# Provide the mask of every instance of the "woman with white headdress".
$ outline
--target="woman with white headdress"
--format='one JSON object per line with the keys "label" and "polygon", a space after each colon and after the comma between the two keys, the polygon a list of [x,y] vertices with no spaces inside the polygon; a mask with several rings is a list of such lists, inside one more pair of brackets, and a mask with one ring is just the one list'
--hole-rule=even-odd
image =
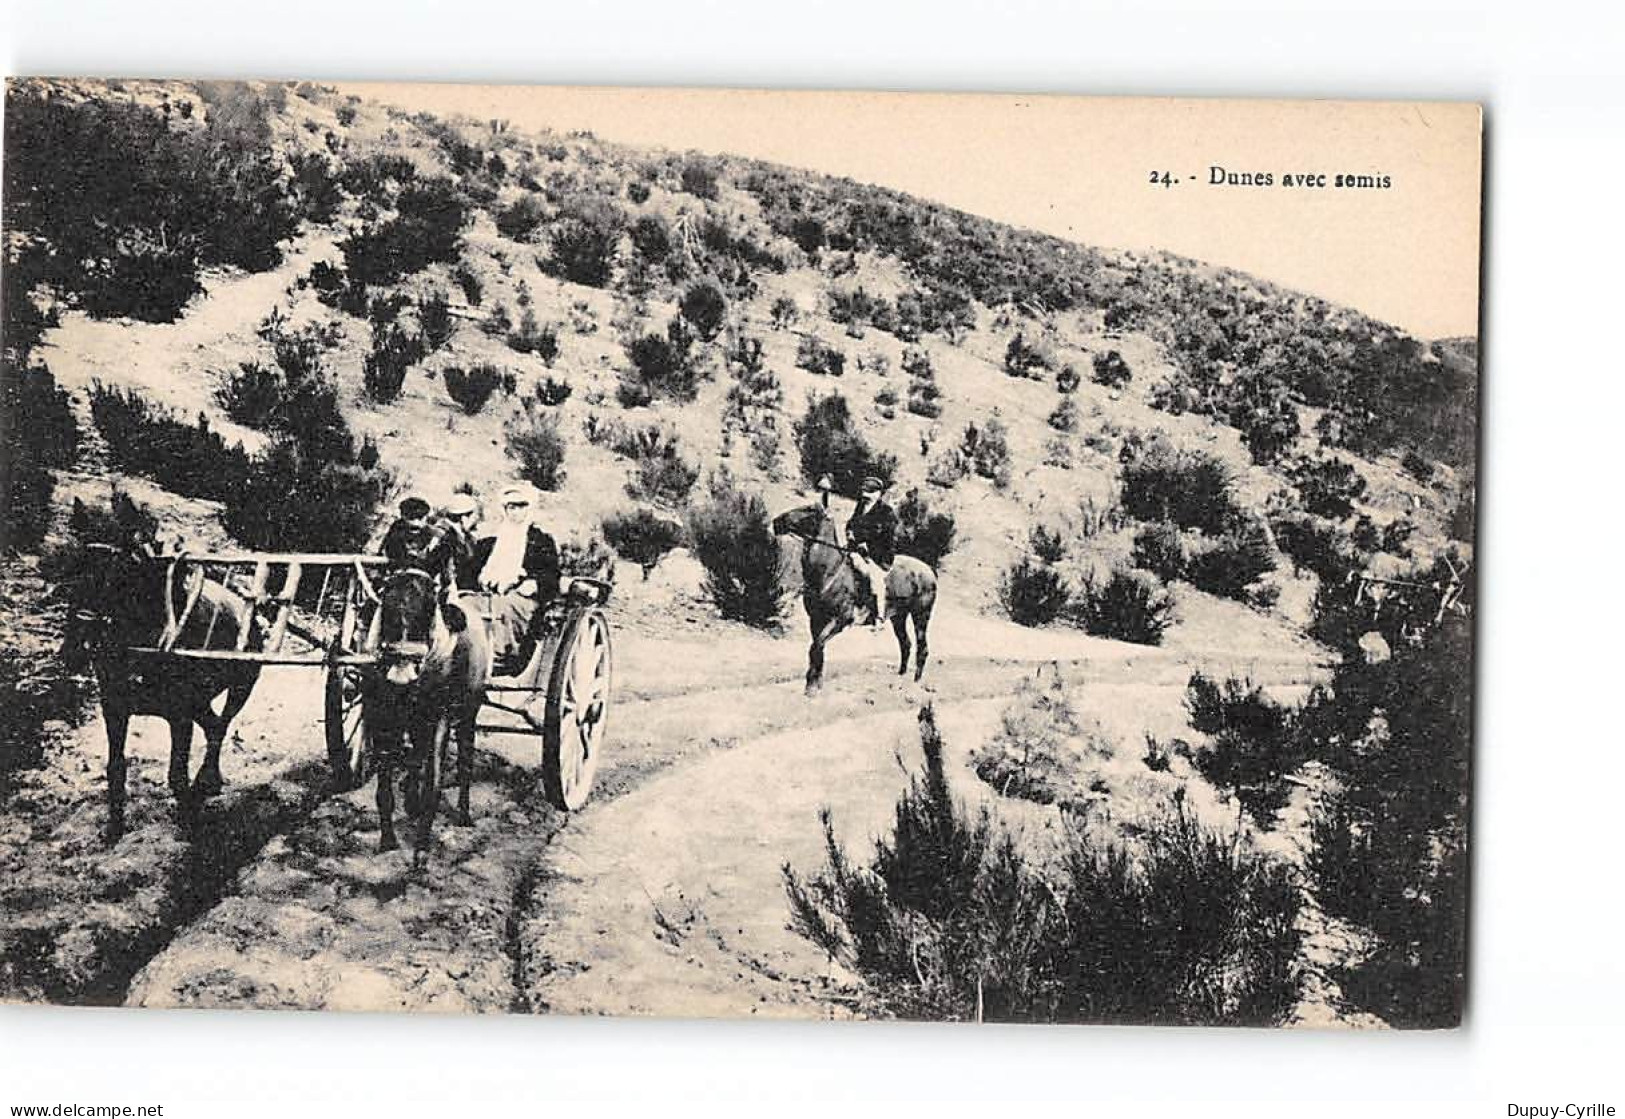
{"label": "woman with white headdress", "polygon": [[506,488],[499,497],[502,512],[493,534],[476,542],[471,564],[481,588],[492,593],[491,646],[498,674],[511,674],[522,670],[534,650],[537,623],[542,610],[558,593],[560,564],[556,542],[534,522],[536,496],[530,486],[517,485]]}

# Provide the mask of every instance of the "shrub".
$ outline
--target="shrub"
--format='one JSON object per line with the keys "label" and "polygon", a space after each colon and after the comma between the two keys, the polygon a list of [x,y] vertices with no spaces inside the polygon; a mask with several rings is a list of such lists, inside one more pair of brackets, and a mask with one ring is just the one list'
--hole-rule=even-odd
{"label": "shrub", "polygon": [[897,507],[896,551],[900,554],[914,556],[935,569],[940,568],[942,561],[952,550],[955,542],[956,528],[955,519],[952,514],[933,511],[918,488],[911,487]]}
{"label": "shrub", "polygon": [[1008,344],[1004,360],[1004,369],[1007,374],[1014,377],[1041,379],[1044,372],[1052,366],[1052,357],[1040,347],[1027,343],[1022,332],[1018,331]]}
{"label": "shrub", "polygon": [[692,283],[684,293],[679,304],[680,314],[694,329],[702,341],[713,341],[726,321],[727,300],[720,286],[714,279],[707,277]]}
{"label": "shrub", "polygon": [[1066,604],[1070,620],[1090,634],[1139,644],[1158,645],[1174,619],[1171,599],[1156,578],[1147,572],[1134,570],[1115,570],[1103,581],[1087,578],[1075,597]]}
{"label": "shrub", "polygon": [[1120,389],[1127,385],[1132,378],[1132,370],[1116,349],[1093,355],[1091,378],[1094,383],[1113,389]]}
{"label": "shrub", "polygon": [[1181,449],[1160,433],[1138,447],[1123,449],[1129,457],[1123,467],[1120,502],[1126,512],[1136,519],[1147,521],[1170,521],[1184,528],[1218,534],[1234,523],[1240,515],[1232,497],[1230,474],[1221,460],[1205,451]]}
{"label": "shrub", "polygon": [[1049,564],[1028,554],[1005,570],[999,585],[999,599],[1007,615],[1018,624],[1031,627],[1046,625],[1060,616],[1068,601],[1068,590],[1062,576]]}
{"label": "shrub", "polygon": [[225,508],[224,522],[228,532],[250,548],[269,551],[295,551],[352,552],[361,550],[368,540],[393,483],[389,474],[376,468],[377,450],[366,443],[343,461],[323,460],[293,436],[283,436],[253,462],[252,470]]}
{"label": "shrub", "polygon": [[558,491],[566,478],[565,466],[566,444],[560,429],[558,413],[540,412],[526,408],[514,414],[505,425],[507,455],[519,463],[519,472],[523,478],[545,491]]}
{"label": "shrub", "polygon": [[[640,336],[625,348],[633,367],[634,380],[631,386],[644,403],[657,396],[686,402],[694,399],[706,371],[692,353],[693,337],[683,319],[675,318],[670,321],[664,334],[650,333]],[[623,405],[628,397],[622,396]]]}
{"label": "shrub", "polygon": [[443,372],[443,380],[448,394],[466,415],[475,415],[482,411],[490,398],[504,383],[504,372],[492,364],[479,364],[466,371],[458,366],[446,367]]}
{"label": "shrub", "polygon": [[810,484],[827,474],[831,477],[835,492],[850,498],[857,497],[864,476],[874,475],[889,483],[896,473],[897,461],[894,456],[873,450],[857,427],[845,398],[836,392],[824,397],[809,396],[806,412],[793,423],[793,435],[799,455],[802,474]]}
{"label": "shrub", "polygon": [[1428,460],[1413,449],[1406,449],[1402,458],[1402,467],[1409,476],[1424,484],[1429,484],[1433,480],[1434,472],[1434,467]]}
{"label": "shrub", "polygon": [[633,223],[630,233],[632,244],[642,258],[653,264],[658,264],[666,260],[673,248],[670,228],[664,219],[656,214],[643,214]]}
{"label": "shrub", "polygon": [[778,540],[774,537],[765,502],[760,495],[740,490],[725,473],[719,472],[712,480],[708,499],[688,512],[688,533],[695,555],[707,572],[705,588],[724,618],[760,627],[771,626],[781,615],[787,590],[781,578]]}
{"label": "shrub", "polygon": [[239,444],[228,446],[201,414],[195,424],[186,423],[168,409],[153,405],[135,391],[107,388],[96,382],[90,391],[92,416],[107,445],[110,458],[115,468],[152,479],[167,489],[184,496],[226,501],[236,497],[250,472],[250,460]]}
{"label": "shrub", "polygon": [[372,349],[364,363],[363,380],[366,394],[377,403],[389,403],[400,397],[408,370],[425,356],[424,344],[419,336],[408,334],[401,326],[395,325],[374,336]]}
{"label": "shrub", "polygon": [[1055,430],[1068,433],[1076,431],[1079,421],[1079,410],[1073,397],[1068,396],[1063,398],[1060,403],[1049,415],[1047,422]]}
{"label": "shrub", "polygon": [[652,445],[642,447],[634,457],[634,474],[627,487],[632,496],[672,506],[682,505],[687,499],[699,476],[699,469],[691,465],[681,456],[679,444],[675,437],[661,439]]}
{"label": "shrub", "polygon": [[1045,564],[1054,564],[1060,562],[1066,554],[1066,544],[1062,531],[1041,524],[1032,526],[1028,538],[1028,548],[1031,554]]}
{"label": "shrub", "polygon": [[1074,393],[1081,383],[1081,376],[1072,365],[1066,364],[1056,375],[1056,386],[1059,392],[1066,394]]}
{"label": "shrub", "polygon": [[1263,374],[1243,374],[1231,385],[1227,413],[1230,424],[1238,429],[1253,461],[1258,464],[1274,464],[1296,441],[1301,431],[1298,409],[1286,385],[1275,377]]}
{"label": "shrub", "polygon": [[627,196],[634,204],[641,204],[647,201],[651,195],[651,190],[648,184],[638,180],[628,182],[626,190]]}
{"label": "shrub", "polygon": [[1352,515],[1355,502],[1365,494],[1366,482],[1349,462],[1330,456],[1311,459],[1305,458],[1293,464],[1287,472],[1289,480],[1298,491],[1309,513],[1341,521]]}
{"label": "shrub", "polygon": [[281,408],[284,389],[281,375],[276,371],[258,362],[241,362],[237,372],[233,374],[216,390],[215,399],[230,419],[247,427],[266,428],[272,425]]}
{"label": "shrub", "polygon": [[546,207],[539,198],[531,194],[525,194],[495,214],[495,224],[499,232],[508,239],[519,242],[527,242],[546,218]]}
{"label": "shrub", "polygon": [[397,216],[358,232],[340,244],[351,284],[378,285],[392,284],[437,262],[456,262],[461,251],[461,232],[469,217],[461,195],[449,179],[415,180],[403,189],[396,203]]}
{"label": "shrub", "polygon": [[520,354],[533,353],[542,358],[544,364],[550,369],[560,353],[558,330],[554,324],[539,325],[532,308],[525,307],[518,327],[508,334],[506,340],[509,347]]}
{"label": "shrub", "polygon": [[55,480],[51,470],[71,467],[79,447],[79,433],[68,394],[57,386],[48,368],[15,366],[9,359],[0,365],[0,405],[9,419],[4,424],[11,448],[10,470],[4,473],[6,492],[0,495],[5,511],[2,546],[30,550],[40,545],[50,521]]}
{"label": "shrub", "polygon": [[1134,566],[1151,572],[1164,581],[1183,580],[1186,576],[1186,557],[1183,537],[1178,527],[1168,522],[1156,522],[1142,527],[1135,533],[1132,557]]}
{"label": "shrub", "polygon": [[1363,565],[1363,561],[1355,552],[1349,535],[1332,522],[1299,511],[1280,515],[1271,523],[1278,546],[1291,559],[1295,572],[1313,571],[1324,584],[1342,583],[1352,573]]}
{"label": "shrub", "polygon": [[773,302],[770,313],[773,329],[778,330],[786,329],[796,321],[799,315],[799,309],[794,299],[788,296],[779,296]]}
{"label": "shrub", "polygon": [[680,170],[681,190],[704,200],[716,200],[719,196],[717,177],[717,172],[710,162],[698,157],[692,157],[684,162]]}
{"label": "shrub", "polygon": [[1006,428],[995,412],[980,429],[975,423],[968,424],[962,435],[961,450],[973,473],[994,482],[1001,490],[1010,483],[1010,458]]}
{"label": "shrub", "polygon": [[909,377],[907,409],[910,413],[928,418],[940,417],[942,410],[940,400],[942,393],[936,380],[934,368],[928,354],[921,348],[911,347],[903,353],[902,369]]}
{"label": "shrub", "polygon": [[557,407],[567,401],[572,394],[573,389],[571,385],[550,376],[535,386],[534,397],[538,404],[548,407]]}
{"label": "shrub", "polygon": [[418,302],[418,321],[429,350],[439,349],[450,341],[455,327],[455,321],[450,313],[449,301],[445,292],[436,290]]}
{"label": "shrub", "polygon": [[1274,553],[1260,525],[1236,526],[1219,537],[1210,538],[1192,551],[1187,561],[1185,577],[1195,586],[1206,592],[1241,601],[1249,601],[1248,587],[1276,568]]}
{"label": "shrub", "polygon": [[616,246],[622,228],[622,217],[619,211],[607,206],[580,209],[556,222],[552,234],[549,257],[537,263],[546,274],[571,282],[599,288],[607,286],[612,276]]}
{"label": "shrub", "polygon": [[470,307],[478,308],[482,304],[483,296],[483,284],[478,275],[466,264],[460,263],[453,270],[452,274],[454,280],[462,291],[466,301]]}
{"label": "shrub", "polygon": [[1261,687],[1231,677],[1221,684],[1197,671],[1188,681],[1185,702],[1192,727],[1209,736],[1209,747],[1193,757],[1198,771],[1215,786],[1233,793],[1264,830],[1273,827],[1276,813],[1285,805],[1290,790],[1285,779],[1305,761],[1293,724],[1292,713],[1265,696]]}
{"label": "shrub", "polygon": [[1063,469],[1071,469],[1074,464],[1072,444],[1063,436],[1058,435],[1053,437],[1046,443],[1042,461],[1044,465]]}
{"label": "shrub", "polygon": [[605,539],[621,558],[638,564],[645,580],[666,554],[682,542],[682,525],[661,517],[652,510],[640,507],[616,513],[604,519],[602,526]]}
{"label": "shrub", "polygon": [[1097,838],[1086,828],[1070,829],[1060,866],[1052,870],[1028,863],[1012,835],[998,828],[987,809],[972,817],[951,797],[935,715],[928,705],[920,713],[924,771],[914,775],[896,808],[892,833],[878,841],[870,865],[856,866],[837,842],[829,810],[822,810],[826,857],[824,869],[805,880],[787,864],[783,869],[793,929],[866,978],[887,1010],[904,1016],[960,1020],[1260,1025],[1284,1022],[1298,1001],[1299,897],[1285,868],[1198,824],[1181,803],[1134,848]]}
{"label": "shrub", "polygon": [[844,374],[845,354],[816,336],[808,334],[802,337],[798,345],[796,361],[797,366],[815,374],[839,377]]}

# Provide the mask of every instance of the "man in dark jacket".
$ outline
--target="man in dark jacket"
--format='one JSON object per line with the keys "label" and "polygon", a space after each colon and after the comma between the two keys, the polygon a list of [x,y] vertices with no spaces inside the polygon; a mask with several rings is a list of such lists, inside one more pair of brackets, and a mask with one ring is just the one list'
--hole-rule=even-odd
{"label": "man in dark jacket", "polygon": [[533,652],[543,608],[557,596],[560,580],[560,560],[555,540],[534,523],[534,493],[527,487],[514,485],[501,494],[503,518],[492,535],[477,541],[471,563],[481,588],[491,593],[490,631],[492,651],[498,672],[504,675],[523,670]]}
{"label": "man in dark jacket", "polygon": [[854,564],[868,581],[873,599],[873,612],[868,621],[877,628],[886,620],[886,574],[895,558],[896,513],[880,498],[886,486],[880,477],[870,476],[863,480],[857,506],[846,526],[847,545],[852,549]]}

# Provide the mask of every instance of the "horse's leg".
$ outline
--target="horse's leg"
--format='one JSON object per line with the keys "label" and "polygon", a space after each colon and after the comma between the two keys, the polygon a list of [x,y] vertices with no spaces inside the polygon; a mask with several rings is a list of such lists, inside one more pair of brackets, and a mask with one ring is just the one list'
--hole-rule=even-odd
{"label": "horse's leg", "polygon": [[432,840],[432,828],[440,798],[439,784],[437,776],[441,733],[452,733],[451,721],[453,717],[449,709],[436,720],[417,720],[412,729],[412,757],[409,780],[413,781],[416,788],[415,803],[408,801],[415,815],[414,867],[421,868],[425,865]]}
{"label": "horse's leg", "polygon": [[220,767],[220,759],[224,740],[232,722],[245,705],[257,680],[258,672],[257,668],[252,672],[228,684],[222,711],[217,716],[210,707],[205,707],[206,715],[198,721],[203,726],[206,739],[206,753],[202,767],[193,785],[194,793],[201,798],[212,797],[220,792],[225,784]]}
{"label": "horse's leg", "polygon": [[457,750],[458,809],[455,820],[456,826],[467,827],[472,825],[470,801],[478,706],[476,702],[464,708],[456,726]]}
{"label": "horse's leg", "polygon": [[399,736],[392,726],[385,735],[375,736],[374,741],[378,771],[377,777],[376,804],[380,822],[380,837],[379,850],[383,852],[397,849],[399,845],[393,826],[393,815],[395,806],[394,783],[399,747]]}
{"label": "horse's leg", "polygon": [[124,833],[127,786],[127,762],[125,750],[128,728],[128,713],[120,706],[112,706],[104,703],[104,719],[108,743],[108,753],[106,770],[107,782],[108,820],[106,838],[110,846],[117,843]]}
{"label": "horse's leg", "polygon": [[196,802],[193,796],[190,779],[190,749],[194,732],[193,713],[189,710],[183,712],[171,712],[167,717],[171,734],[171,745],[168,770],[168,783],[183,824],[193,818]]}
{"label": "horse's leg", "polygon": [[923,676],[929,653],[927,633],[931,615],[930,606],[913,612],[916,650],[916,670],[914,679],[917,683]]}
{"label": "horse's leg", "polygon": [[806,683],[806,694],[812,694],[821,689],[825,658],[825,645],[841,627],[839,618],[830,618],[814,628],[812,640],[809,650],[809,665]]}
{"label": "horse's leg", "polygon": [[899,610],[892,616],[892,626],[899,646],[900,656],[898,675],[903,675],[907,673],[911,648],[907,629],[908,615],[906,611]]}

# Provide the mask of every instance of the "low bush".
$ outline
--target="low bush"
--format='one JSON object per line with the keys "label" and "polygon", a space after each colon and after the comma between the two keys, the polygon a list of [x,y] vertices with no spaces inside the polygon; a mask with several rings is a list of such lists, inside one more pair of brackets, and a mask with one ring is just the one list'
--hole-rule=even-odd
{"label": "low bush", "polygon": [[701,340],[708,342],[714,340],[726,322],[728,303],[720,285],[713,278],[707,277],[695,282],[686,289],[679,303],[679,312],[684,320],[690,325]]}
{"label": "low bush", "polygon": [[1074,397],[1068,396],[1063,398],[1047,419],[1049,426],[1060,432],[1066,433],[1075,432],[1079,424],[1080,412]]}
{"label": "low bush", "polygon": [[1241,514],[1234,501],[1230,474],[1224,463],[1214,455],[1197,449],[1182,449],[1160,433],[1136,446],[1124,446],[1120,504],[1131,517],[1147,522],[1169,521],[1181,527],[1213,534],[1221,534],[1238,520]]}
{"label": "low bush", "polygon": [[914,775],[896,808],[891,834],[879,840],[868,865],[855,864],[836,839],[831,814],[824,809],[825,866],[807,879],[787,864],[783,870],[793,929],[868,981],[884,1010],[901,1016],[953,1020],[1261,1025],[1283,1023],[1297,1003],[1301,983],[1295,962],[1301,939],[1294,926],[1301,903],[1287,870],[1228,836],[1209,832],[1181,804],[1134,847],[1096,837],[1088,828],[1071,828],[1060,865],[1055,870],[1029,862],[1012,834],[998,827],[986,808],[973,817],[951,797],[935,715],[928,705],[920,713],[924,771]]}
{"label": "low bush", "polygon": [[897,506],[896,550],[900,554],[914,556],[934,568],[940,568],[942,561],[954,548],[956,533],[956,525],[954,515],[933,510],[918,488],[911,487]]}
{"label": "low bush", "polygon": [[615,513],[604,519],[602,528],[605,539],[622,559],[638,564],[645,581],[662,558],[683,541],[683,528],[679,523],[663,518],[651,509],[640,507]]}
{"label": "low bush", "polygon": [[534,399],[540,404],[547,407],[556,407],[566,402],[574,392],[571,385],[550,376],[536,385],[534,392]]}
{"label": "low bush", "polygon": [[358,552],[366,546],[394,482],[390,475],[377,467],[377,450],[369,442],[352,449],[343,460],[323,459],[294,436],[282,436],[263,454],[256,457],[244,483],[227,503],[223,520],[228,533],[252,549],[268,551]]}
{"label": "low bush", "polygon": [[707,499],[691,509],[688,515],[688,534],[694,554],[706,571],[705,589],[724,618],[759,627],[771,626],[781,617],[788,590],[781,575],[779,545],[773,533],[767,507],[761,495],[740,489],[723,471],[713,477]]}
{"label": "low bush", "polygon": [[1066,364],[1056,375],[1056,387],[1059,392],[1065,394],[1074,393],[1081,383],[1081,375],[1072,365]]}
{"label": "low bush", "polygon": [[549,256],[537,262],[544,273],[569,282],[602,288],[609,284],[614,268],[616,247],[624,220],[619,210],[606,206],[579,208],[560,219],[553,227]]}
{"label": "low bush", "polygon": [[226,381],[216,389],[215,398],[230,419],[245,426],[262,429],[271,426],[282,406],[283,392],[283,381],[279,372],[258,362],[241,362],[237,372],[229,375]]}
{"label": "low bush", "polygon": [[632,401],[646,403],[655,398],[662,397],[684,402],[693,400],[708,371],[693,351],[693,335],[683,319],[678,317],[669,322],[665,333],[647,333],[634,340],[624,348],[633,367],[629,378],[623,378],[622,405],[633,406]]}
{"label": "low bush", "polygon": [[1353,515],[1354,505],[1365,493],[1367,483],[1350,463],[1332,456],[1300,459],[1289,467],[1287,476],[1302,498],[1304,506],[1310,513],[1337,521],[1343,520]]}
{"label": "low bush", "polygon": [[999,585],[999,599],[1006,613],[1017,624],[1033,627],[1049,624],[1059,617],[1068,604],[1069,592],[1065,580],[1053,566],[1034,556],[1026,555],[1005,570]]}
{"label": "low bush", "polygon": [[463,293],[467,304],[474,309],[480,307],[483,300],[484,286],[479,276],[466,264],[460,262],[453,270],[452,277]]}
{"label": "low bush", "polygon": [[1147,645],[1158,645],[1173,621],[1173,609],[1170,597],[1157,579],[1146,571],[1118,569],[1102,580],[1087,578],[1065,607],[1069,620],[1092,635]]}
{"label": "low bush", "polygon": [[547,217],[546,207],[540,198],[532,194],[524,194],[507,206],[499,210],[495,216],[495,224],[499,232],[508,239],[520,242],[527,242]]}
{"label": "low bush", "polygon": [[808,483],[814,483],[826,473],[830,476],[836,492],[851,499],[857,497],[864,477],[874,475],[889,483],[896,473],[897,463],[895,456],[874,450],[858,429],[846,399],[836,392],[824,397],[809,396],[806,412],[793,422],[793,436],[799,455],[802,474]]}
{"label": "low bush", "polygon": [[941,398],[942,392],[937,382],[933,365],[927,353],[919,347],[911,347],[903,353],[902,368],[909,378],[907,408],[910,413],[927,418],[938,418],[942,412]]}
{"label": "low bush", "polygon": [[699,470],[682,456],[678,440],[674,436],[660,440],[656,445],[641,448],[633,457],[634,471],[626,489],[632,496],[673,507],[680,506],[686,502],[699,476]]}
{"label": "low bush", "polygon": [[700,157],[692,157],[683,163],[679,172],[679,180],[683,191],[704,200],[715,201],[719,196],[717,170],[712,163]]}
{"label": "low bush", "polygon": [[545,491],[558,491],[565,480],[566,442],[560,429],[558,413],[522,408],[505,424],[506,450],[509,457],[517,461],[521,477]]}
{"label": "low bush", "polygon": [[513,376],[491,364],[483,363],[466,370],[456,365],[443,369],[443,380],[448,394],[466,415],[475,415],[482,411],[494,393],[503,386],[505,379]]}
{"label": "low bush", "polygon": [[1249,601],[1249,588],[1276,567],[1275,555],[1261,527],[1256,525],[1238,525],[1220,536],[1208,538],[1192,550],[1185,565],[1185,578],[1197,588],[1212,594],[1241,601]]}
{"label": "low bush", "polygon": [[523,310],[519,325],[507,334],[506,340],[509,347],[520,354],[537,354],[548,368],[552,367],[560,352],[558,329],[553,323],[539,324],[534,312],[529,306]]}
{"label": "low bush", "polygon": [[1151,572],[1164,581],[1185,580],[1187,562],[1184,539],[1178,527],[1169,522],[1160,521],[1143,526],[1136,532],[1133,543],[1132,559],[1134,566]]}
{"label": "low bush", "polygon": [[4,473],[6,492],[0,495],[5,511],[0,548],[12,547],[31,551],[39,546],[50,523],[55,480],[52,470],[72,466],[79,446],[79,433],[68,394],[58,387],[50,371],[43,366],[25,367],[8,360],[0,365],[0,407],[4,407],[6,419],[0,423],[10,440],[10,469]]}
{"label": "low bush", "polygon": [[1051,368],[1053,360],[1047,351],[1041,347],[1027,342],[1022,332],[1018,332],[1008,343],[1004,359],[1004,370],[1009,375],[1015,377],[1042,379],[1044,372]]}
{"label": "low bush", "polygon": [[770,314],[773,330],[783,330],[794,324],[799,316],[799,309],[794,299],[788,296],[780,296],[775,299],[771,307]]}
{"label": "low bush", "polygon": [[1266,697],[1260,686],[1230,677],[1221,684],[1198,671],[1188,681],[1185,703],[1192,727],[1208,736],[1208,746],[1193,757],[1198,772],[1217,787],[1232,793],[1263,830],[1271,828],[1290,791],[1286,778],[1300,767],[1306,758],[1294,729],[1292,712]]}
{"label": "low bush", "polygon": [[1092,361],[1091,380],[1095,383],[1114,389],[1121,389],[1132,380],[1132,370],[1117,350],[1110,350],[1105,352],[1094,354]]}
{"label": "low bush", "polygon": [[187,423],[168,409],[151,404],[136,391],[105,387],[98,382],[91,388],[90,399],[93,420],[105,440],[111,462],[119,470],[149,478],[179,495],[227,502],[237,497],[251,472],[251,461],[240,445],[229,445],[209,427],[206,416],[200,415],[195,423]]}
{"label": "low bush", "polygon": [[796,366],[816,374],[839,377],[844,374],[846,357],[842,351],[830,345],[815,335],[803,335],[798,345],[796,360]]}
{"label": "low bush", "polygon": [[1002,421],[995,412],[980,428],[973,422],[967,425],[962,435],[960,450],[973,473],[991,481],[1000,489],[1007,487],[1011,479],[1011,465],[1007,431]]}
{"label": "low bush", "polygon": [[393,325],[375,335],[371,351],[365,360],[363,370],[363,384],[368,397],[379,403],[390,403],[397,399],[402,392],[408,370],[425,356],[426,352],[421,336],[409,333],[399,325]]}
{"label": "low bush", "polygon": [[450,304],[445,292],[436,289],[418,301],[418,320],[423,337],[431,351],[441,348],[451,340],[455,327],[455,321],[450,312]]}
{"label": "low bush", "polygon": [[338,246],[345,257],[345,270],[352,284],[379,286],[392,284],[437,262],[454,263],[461,253],[462,229],[470,219],[462,195],[449,179],[415,180],[404,188],[396,202],[397,216],[353,234]]}

